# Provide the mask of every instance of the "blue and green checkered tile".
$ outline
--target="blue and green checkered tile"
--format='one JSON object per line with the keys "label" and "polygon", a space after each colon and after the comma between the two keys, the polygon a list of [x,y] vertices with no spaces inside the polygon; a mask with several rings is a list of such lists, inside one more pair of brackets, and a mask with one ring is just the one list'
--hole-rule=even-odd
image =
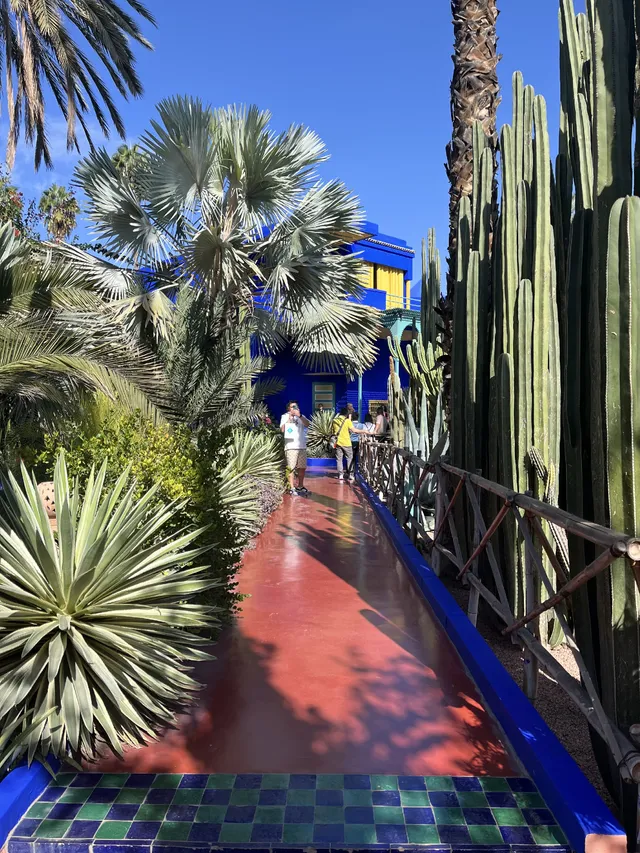
{"label": "blue and green checkered tile", "polygon": [[65,842],[90,842],[94,847],[125,840],[148,848],[185,842],[200,844],[266,847],[330,847],[459,846],[477,845],[482,847],[520,845],[566,848],[567,840],[530,779],[520,778],[365,775],[256,774],[139,774],[60,774],[31,808],[14,831],[9,842],[9,853],[45,850],[44,840],[56,842],[56,850],[63,853]]}

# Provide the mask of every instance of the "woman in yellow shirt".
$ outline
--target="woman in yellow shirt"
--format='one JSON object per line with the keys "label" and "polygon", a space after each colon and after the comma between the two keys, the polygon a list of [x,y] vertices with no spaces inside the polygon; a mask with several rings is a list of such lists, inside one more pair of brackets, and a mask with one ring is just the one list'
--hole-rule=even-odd
{"label": "woman in yellow shirt", "polygon": [[355,478],[352,470],[353,454],[353,448],[351,438],[351,433],[362,434],[367,434],[366,430],[357,429],[353,424],[349,407],[345,406],[341,410],[338,416],[333,422],[332,426],[333,434],[337,436],[336,451],[336,462],[338,473],[338,479],[342,481],[345,477],[343,459],[346,459],[347,464],[346,468],[347,474],[347,478],[352,482]]}

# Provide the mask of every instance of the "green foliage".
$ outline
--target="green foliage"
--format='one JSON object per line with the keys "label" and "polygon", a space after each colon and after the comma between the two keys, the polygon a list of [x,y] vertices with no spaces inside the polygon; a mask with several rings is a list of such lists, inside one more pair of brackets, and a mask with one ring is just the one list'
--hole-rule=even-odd
{"label": "green foliage", "polygon": [[215,424],[218,428],[246,424],[257,414],[264,414],[263,402],[265,397],[282,389],[282,383],[275,379],[255,381],[274,364],[270,358],[251,355],[251,338],[257,331],[256,319],[248,312],[242,312],[234,323],[229,325],[226,302],[220,297],[212,301],[204,290],[185,284],[178,289],[175,310],[171,311],[158,350],[170,391],[172,406],[178,418],[194,428]]}
{"label": "green foliage", "polygon": [[[225,444],[224,451],[217,467],[220,475],[220,503],[228,511],[241,535],[246,539],[258,533],[265,520],[262,510],[261,486],[265,486],[265,492],[280,488],[280,495],[283,487],[282,476],[284,461],[282,441],[279,434],[233,429],[229,442]],[[199,441],[200,447],[212,438],[201,436]]]}
{"label": "green foliage", "polygon": [[[251,316],[260,355],[269,356],[291,341],[296,357],[315,370],[345,370],[352,375],[374,363],[378,330],[378,312],[351,298],[362,294],[361,265],[358,256],[340,251],[345,243],[358,234],[363,215],[356,198],[338,181],[322,182],[317,168],[327,157],[325,146],[313,131],[295,125],[278,135],[270,127],[271,115],[255,107],[214,109],[193,98],[172,98],[159,103],[157,117],[138,145],[147,165],[131,182],[105,150],[97,150],[79,164],[74,181],[87,199],[86,211],[98,240],[118,263],[65,246],[57,251],[90,282],[121,300],[135,299],[137,306],[152,307],[154,316],[172,308],[169,291],[197,282],[210,304],[224,308],[223,327],[229,329]],[[148,282],[152,280],[161,295],[149,306]]]}
{"label": "green foliage", "polygon": [[[221,583],[207,594],[207,602],[221,607],[221,619],[227,621],[236,610],[239,599],[233,577],[246,535],[236,526],[231,509],[223,501],[221,472],[228,463],[231,435],[223,432],[202,433],[195,441],[188,427],[154,423],[137,414],[105,413],[92,420],[90,411],[83,421],[62,422],[60,430],[44,436],[45,449],[38,456],[36,469],[40,479],[48,479],[53,472],[60,449],[64,449],[69,473],[85,482],[92,468],[106,464],[105,481],[108,486],[114,484],[124,469],[129,469],[136,498],[155,486],[155,505],[159,510],[164,504],[174,501],[185,502],[167,524],[167,530],[177,534],[181,530],[208,525],[201,539],[213,547],[206,556],[210,577]],[[240,490],[236,482],[236,493]]]}
{"label": "green foliage", "polygon": [[334,457],[335,451],[330,444],[330,439],[333,434],[333,423],[335,419],[335,415],[334,411],[324,410],[313,414],[307,434],[307,449],[310,457],[325,458]]}
{"label": "green foliage", "polygon": [[0,448],[9,426],[30,417],[49,424],[55,416],[66,413],[77,404],[82,392],[88,389],[101,391],[112,399],[118,398],[132,409],[140,408],[150,414],[158,415],[158,409],[150,403],[150,396],[161,407],[165,385],[157,361],[146,347],[133,341],[111,307],[82,276],[75,276],[56,262],[43,247],[15,235],[13,226],[8,223],[0,227]]}
{"label": "green foliage", "polygon": [[141,149],[139,145],[134,143],[133,145],[122,144],[112,156],[112,161],[114,166],[121,177],[132,185],[138,194],[144,191],[143,183],[145,173],[149,171],[148,157]]}
{"label": "green foliage", "polygon": [[191,529],[177,536],[173,529],[182,504],[159,501],[157,486],[135,498],[135,487],[127,488],[130,470],[125,467],[113,484],[107,484],[107,461],[96,475],[91,470],[81,497],[78,480],[70,481],[62,452],[56,460],[54,478],[57,531],[55,538],[35,482],[22,467],[22,484],[11,474],[3,480],[0,545],[0,726],[4,731],[25,718],[33,727],[14,742],[11,758],[53,755],[73,762],[95,758],[101,742],[122,756],[122,744],[141,744],[160,733],[192,700],[199,686],[190,676],[184,663],[208,658],[198,647],[206,643],[193,632],[211,628],[216,620],[206,608],[188,601],[216,584],[202,560],[212,546],[201,543],[202,529]]}
{"label": "green foliage", "polygon": [[25,205],[23,193],[17,187],[11,183],[10,176],[4,172],[0,172],[0,224],[10,222],[18,233],[29,239],[37,239],[37,225],[39,217],[32,199],[25,210]]}
{"label": "green foliage", "polygon": [[45,226],[50,238],[57,241],[67,240],[75,228],[78,213],[80,209],[74,194],[63,187],[55,183],[42,193],[39,204],[39,210],[43,217]]}
{"label": "green foliage", "polygon": [[[108,136],[112,127],[124,138],[124,126],[108,85],[104,81],[109,80],[122,96],[140,97],[143,90],[136,71],[132,44],[152,47],[140,30],[139,19],[154,23],[152,15],[139,0],[99,0],[49,0],[45,2],[4,4],[1,34],[3,62],[4,88],[8,103],[6,117],[8,125],[7,163],[13,165],[17,144],[24,129],[25,140],[33,144],[36,169],[44,162],[49,169],[53,164],[45,124],[50,112],[44,103],[55,102],[66,120],[68,149],[79,147],[77,124],[81,126],[83,135],[91,145],[90,126],[92,116],[99,126],[101,134]],[[50,91],[54,95],[46,101],[45,94]]]}

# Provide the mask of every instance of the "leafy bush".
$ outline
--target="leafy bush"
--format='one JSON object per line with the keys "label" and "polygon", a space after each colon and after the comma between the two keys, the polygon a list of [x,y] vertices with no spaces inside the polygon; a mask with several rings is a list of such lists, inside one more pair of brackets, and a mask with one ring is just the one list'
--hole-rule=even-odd
{"label": "leafy bush", "polygon": [[309,457],[331,457],[335,456],[335,451],[330,447],[329,440],[333,433],[332,426],[336,416],[334,412],[330,411],[322,411],[314,414],[311,419],[311,423],[308,429],[307,438],[307,446]]}
{"label": "leafy bush", "polygon": [[200,545],[202,530],[194,529],[177,536],[171,529],[184,504],[160,502],[157,486],[136,497],[140,487],[128,487],[129,469],[125,466],[114,484],[109,486],[109,465],[106,459],[96,477],[91,470],[81,499],[78,481],[70,483],[63,452],[57,458],[54,475],[57,534],[55,538],[33,477],[22,466],[22,486],[12,474],[3,480],[0,539],[0,730],[9,730],[18,721],[29,720],[32,728],[16,740],[8,759],[52,755],[77,762],[94,758],[101,742],[121,756],[123,744],[141,744],[173,722],[175,715],[189,705],[199,686],[190,676],[184,662],[207,659],[195,630],[210,629],[215,620],[206,607],[186,602],[216,584],[202,560],[211,545]]}
{"label": "leafy bush", "polygon": [[65,449],[68,471],[82,482],[86,481],[92,468],[106,463],[105,483],[112,486],[125,468],[129,468],[136,499],[155,485],[154,500],[158,510],[168,502],[177,501],[185,502],[167,523],[167,531],[175,535],[186,529],[208,526],[202,540],[213,547],[206,556],[210,576],[221,583],[204,595],[204,601],[220,608],[220,620],[226,622],[236,610],[240,599],[234,577],[246,535],[234,522],[231,509],[222,500],[220,472],[228,462],[230,433],[209,432],[195,441],[190,430],[183,426],[156,425],[137,414],[129,415],[116,412],[101,412],[96,419],[88,409],[83,422],[61,424],[60,432],[44,435],[45,448],[37,458],[38,479],[50,479],[60,449]]}
{"label": "leafy bush", "polygon": [[272,431],[251,431],[235,429],[227,449],[227,460],[221,470],[221,502],[232,515],[239,530],[248,538],[259,532],[266,522],[265,511],[270,504],[274,509],[279,502],[277,495],[282,496],[284,463],[283,446],[280,433]]}

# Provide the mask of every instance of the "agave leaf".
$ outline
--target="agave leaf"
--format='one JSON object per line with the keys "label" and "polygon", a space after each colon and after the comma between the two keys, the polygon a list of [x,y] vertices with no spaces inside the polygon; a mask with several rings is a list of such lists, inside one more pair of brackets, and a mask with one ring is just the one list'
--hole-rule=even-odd
{"label": "agave leaf", "polygon": [[22,484],[6,478],[2,499],[8,507],[8,529],[0,528],[0,722],[4,730],[22,715],[32,720],[45,711],[49,712],[12,754],[26,754],[29,760],[46,751],[75,764],[95,756],[96,743],[102,739],[119,755],[123,744],[141,744],[172,723],[174,712],[188,705],[199,686],[188,674],[188,661],[207,659],[199,647],[204,641],[188,631],[215,624],[210,609],[187,603],[192,594],[217,584],[207,577],[206,568],[194,564],[210,547],[194,545],[203,530],[189,530],[171,537],[163,536],[163,529],[183,502],[157,508],[157,486],[136,501],[125,471],[112,490],[105,487],[105,467],[88,480],[82,498],[78,482],[70,483],[63,455],[58,459],[54,478],[58,516],[58,539],[54,539],[34,482],[23,471]]}
{"label": "agave leaf", "polygon": [[[96,573],[100,576],[92,589],[92,598],[94,602],[100,599],[113,588],[118,588],[126,578],[146,573],[149,560],[149,554],[147,549],[142,549],[143,540],[136,536],[133,541],[137,546],[130,557],[120,553],[112,557],[113,565],[105,564],[101,557],[97,564]],[[178,556],[170,559],[171,552],[176,546],[183,547],[189,544],[201,535],[206,528],[201,528],[156,544],[157,552],[164,568],[177,564],[188,563],[198,556],[210,550],[210,546],[203,546],[195,551],[183,553],[179,552]],[[78,599],[78,606],[86,604],[86,595]]]}
{"label": "agave leaf", "polygon": [[21,746],[27,742],[32,733],[40,729],[47,718],[51,715],[52,711],[50,710],[35,718],[29,725],[25,727],[16,735],[16,731],[20,725],[24,725],[24,717],[16,720],[10,726],[5,726],[0,736],[0,768],[4,768],[13,761]]}
{"label": "agave leaf", "polygon": [[80,711],[74,687],[72,678],[68,677],[61,677],[62,685],[61,691],[62,693],[62,712],[64,717],[67,733],[71,748],[74,752],[78,750],[80,735]]}
{"label": "agave leaf", "polygon": [[95,717],[99,724],[105,737],[111,748],[118,756],[123,757],[123,750],[121,744],[120,737],[113,723],[100,693],[96,693],[96,705],[94,708]]}
{"label": "agave leaf", "polygon": [[74,653],[70,664],[75,692],[79,707],[82,720],[85,728],[89,733],[93,733],[94,728],[93,711],[93,705],[90,688],[85,674],[83,665]]}
{"label": "agave leaf", "polygon": [[91,525],[95,520],[104,482],[104,478],[106,474],[106,464],[103,464],[98,475],[98,482],[96,482],[95,474],[95,470],[92,466],[85,488],[84,499],[78,520],[75,547],[75,559],[77,564],[81,563],[87,542],[87,538]]}
{"label": "agave leaf", "polygon": [[43,672],[47,664],[47,651],[46,646],[16,667],[9,678],[3,678],[0,684],[0,717],[4,716],[10,706],[18,706],[25,697],[29,695]]}
{"label": "agave leaf", "polygon": [[56,679],[65,654],[67,642],[66,633],[57,632],[49,643],[48,652],[48,681],[51,682]]}
{"label": "agave leaf", "polygon": [[21,657],[25,657],[27,655],[50,633],[58,627],[56,623],[53,620],[37,628],[35,627],[30,630],[31,635],[24,645]]}
{"label": "agave leaf", "polygon": [[[109,605],[124,604],[137,601],[140,597],[140,592],[144,592],[145,600],[149,602],[161,599],[179,598],[183,596],[191,596],[209,588],[209,580],[202,577],[198,580],[183,580],[172,582],[166,579],[156,584],[146,583],[132,589],[126,593],[119,596],[112,596],[109,600]],[[207,567],[203,566],[193,569],[185,570],[180,573],[180,577],[187,577],[193,574],[201,575]]]}
{"label": "agave leaf", "polygon": [[32,555],[15,533],[6,529],[0,525],[0,558],[3,562],[3,568],[5,572],[13,573],[15,577],[21,579],[25,585],[29,585],[34,593],[40,598],[44,598],[50,593],[51,587],[46,581],[38,566],[34,561]]}

